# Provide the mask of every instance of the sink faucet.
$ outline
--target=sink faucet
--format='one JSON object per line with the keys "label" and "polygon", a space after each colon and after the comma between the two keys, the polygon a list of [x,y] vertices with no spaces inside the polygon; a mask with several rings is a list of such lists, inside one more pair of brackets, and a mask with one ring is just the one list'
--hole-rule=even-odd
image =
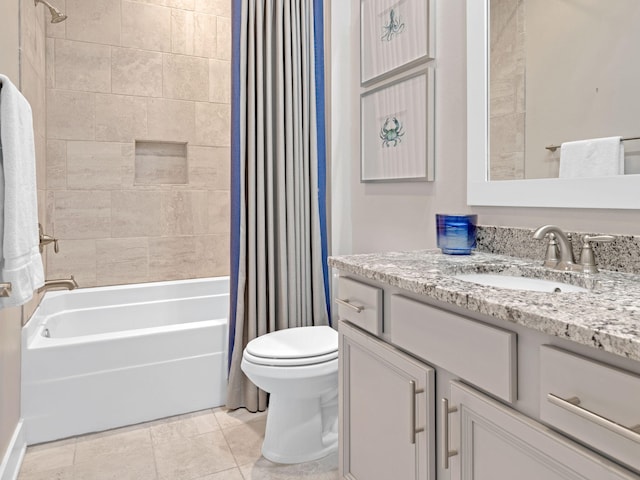
{"label": "sink faucet", "polygon": [[581,266],[576,264],[574,258],[572,246],[567,235],[558,226],[552,225],[545,225],[540,227],[534,232],[533,237],[535,239],[543,239],[548,234],[554,234],[558,244],[560,258],[553,268],[560,270],[581,270]]}
{"label": "sink faucet", "polygon": [[43,286],[38,289],[38,293],[44,292],[53,289],[65,289],[72,290],[79,287],[72,274],[69,279],[62,279],[46,280]]}

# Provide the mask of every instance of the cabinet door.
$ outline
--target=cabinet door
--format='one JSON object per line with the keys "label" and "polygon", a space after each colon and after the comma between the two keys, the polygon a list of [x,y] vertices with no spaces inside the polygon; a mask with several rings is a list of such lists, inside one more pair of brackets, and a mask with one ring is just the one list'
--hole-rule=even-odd
{"label": "cabinet door", "polygon": [[639,480],[638,476],[550,430],[539,423],[458,382],[451,382],[450,408],[458,410],[449,414],[451,438],[448,447],[459,451],[450,458],[451,480],[567,480]]}
{"label": "cabinet door", "polygon": [[340,337],[340,471],[343,478],[359,480],[387,480],[391,479],[414,480],[435,480],[434,421],[434,370],[345,322],[341,322],[339,327]]}

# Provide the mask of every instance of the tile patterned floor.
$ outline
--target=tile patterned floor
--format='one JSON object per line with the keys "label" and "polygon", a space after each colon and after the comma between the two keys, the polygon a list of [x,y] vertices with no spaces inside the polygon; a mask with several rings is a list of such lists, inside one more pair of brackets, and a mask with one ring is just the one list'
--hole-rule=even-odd
{"label": "tile patterned floor", "polygon": [[274,464],[260,455],[266,419],[266,413],[252,414],[243,409],[234,411],[218,408],[94,434],[28,447],[18,480],[291,480],[295,479],[322,480],[338,480],[337,454],[312,462],[295,465]]}

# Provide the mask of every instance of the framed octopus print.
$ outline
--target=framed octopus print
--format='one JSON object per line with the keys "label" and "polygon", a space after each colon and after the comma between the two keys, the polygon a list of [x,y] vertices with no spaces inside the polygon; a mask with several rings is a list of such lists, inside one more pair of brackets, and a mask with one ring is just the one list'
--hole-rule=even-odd
{"label": "framed octopus print", "polygon": [[361,182],[400,181],[434,181],[434,69],[424,68],[397,80],[388,82],[361,95]]}
{"label": "framed octopus print", "polygon": [[403,68],[413,66],[434,57],[434,8],[435,0],[361,0],[360,25],[361,53],[361,84],[366,85],[385,77]]}

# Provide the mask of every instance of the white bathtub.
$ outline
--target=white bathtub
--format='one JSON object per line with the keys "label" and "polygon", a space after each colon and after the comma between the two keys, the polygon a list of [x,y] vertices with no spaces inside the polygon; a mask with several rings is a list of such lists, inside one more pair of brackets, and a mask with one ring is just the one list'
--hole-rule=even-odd
{"label": "white bathtub", "polygon": [[164,417],[223,405],[225,401],[227,376],[229,277],[214,278],[82,289],[73,291],[48,292],[22,333],[22,412],[26,427],[27,443],[32,444],[138,423]]}

